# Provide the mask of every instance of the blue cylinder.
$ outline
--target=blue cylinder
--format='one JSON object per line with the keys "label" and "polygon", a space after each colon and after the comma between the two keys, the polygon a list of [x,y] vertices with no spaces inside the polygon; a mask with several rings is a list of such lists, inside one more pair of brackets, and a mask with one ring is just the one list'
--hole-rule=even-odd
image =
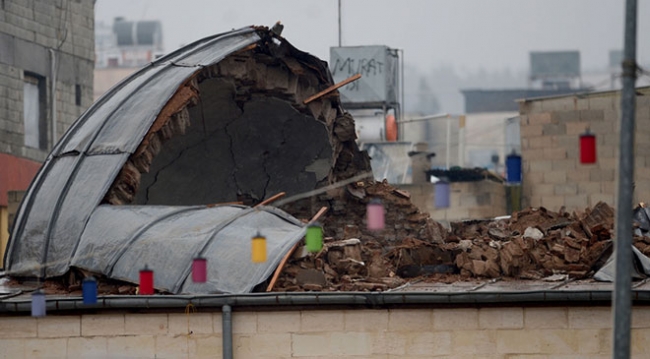
{"label": "blue cylinder", "polygon": [[440,180],[434,184],[435,192],[434,203],[436,208],[450,208],[450,183],[445,180]]}
{"label": "blue cylinder", "polygon": [[88,277],[83,280],[82,285],[83,300],[83,304],[87,305],[96,304],[97,302],[97,280],[93,277]]}
{"label": "blue cylinder", "polygon": [[42,317],[46,316],[46,302],[45,293],[40,288],[32,293],[31,308],[31,313],[32,317]]}
{"label": "blue cylinder", "polygon": [[506,181],[509,183],[520,183],[522,179],[522,158],[518,155],[513,153],[513,154],[507,156],[506,161]]}

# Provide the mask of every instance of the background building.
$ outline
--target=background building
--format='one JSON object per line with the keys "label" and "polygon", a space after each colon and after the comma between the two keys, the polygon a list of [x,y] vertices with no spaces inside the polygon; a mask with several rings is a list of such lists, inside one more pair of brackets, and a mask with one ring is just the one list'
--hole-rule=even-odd
{"label": "background building", "polygon": [[7,191],[26,189],[53,145],[66,130],[93,101],[94,21],[94,0],[60,1],[35,0],[31,1],[0,1],[0,255],[3,255],[8,236]]}

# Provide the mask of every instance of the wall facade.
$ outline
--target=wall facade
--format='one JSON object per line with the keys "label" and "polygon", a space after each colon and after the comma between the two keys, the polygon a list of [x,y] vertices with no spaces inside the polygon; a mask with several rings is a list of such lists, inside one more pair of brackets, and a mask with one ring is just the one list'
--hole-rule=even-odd
{"label": "wall facade", "polygon": [[[553,307],[533,308],[511,307],[510,308],[351,310],[233,312],[233,345],[235,358],[284,358],[293,357],[309,359],[332,358],[445,358],[520,359],[565,358],[579,359],[611,357],[611,313],[609,307]],[[117,313],[70,315],[49,315],[43,318],[19,317],[0,317],[0,358],[40,358],[44,357],[93,358],[124,357],[155,358],[222,358],[222,318],[220,312],[199,312],[187,314],[180,308],[177,312],[141,314]],[[632,317],[632,358],[645,358],[650,350],[650,308],[636,307]]]}
{"label": "wall facade", "polygon": [[[94,0],[67,0],[61,1],[39,0],[5,0],[0,3],[0,152],[41,162],[52,147],[52,103],[56,101],[56,134],[57,140],[93,101],[94,35]],[[52,80],[54,74],[56,78],[56,94],[52,96]],[[38,125],[28,123],[27,118],[33,115]],[[56,70],[52,71],[52,52],[56,60]],[[38,127],[38,134],[31,133],[32,127]],[[27,109],[26,102],[29,106],[33,100],[34,108]],[[30,134],[35,136],[33,142],[28,139]]]}
{"label": "wall facade", "polygon": [[[615,198],[620,128],[620,92],[609,92],[526,101],[520,102],[522,159],[523,165],[523,206],[543,207],[556,211],[563,205],[568,211],[581,210],[603,201],[615,207]],[[636,105],[635,158],[635,202],[647,202],[650,198],[650,115],[650,88],[638,88],[637,92]],[[580,163],[579,137],[587,127],[596,136],[597,148],[597,163],[586,165]]]}
{"label": "wall facade", "polygon": [[394,186],[407,191],[411,194],[411,201],[415,205],[423,212],[428,212],[433,220],[446,220],[450,221],[466,219],[476,219],[491,218],[508,214],[507,212],[506,193],[504,184],[488,180],[472,182],[451,182],[450,208],[446,209],[440,209],[435,207],[435,191],[433,183],[400,184]]}

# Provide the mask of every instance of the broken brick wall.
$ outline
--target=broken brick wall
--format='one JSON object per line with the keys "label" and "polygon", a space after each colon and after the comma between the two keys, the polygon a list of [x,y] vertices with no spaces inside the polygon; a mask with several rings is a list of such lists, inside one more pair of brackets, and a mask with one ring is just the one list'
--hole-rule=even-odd
{"label": "broken brick wall", "polygon": [[358,150],[355,141],[354,120],[341,110],[336,91],[304,105],[303,100],[332,85],[331,78],[324,63],[291,47],[288,43],[266,37],[262,42],[227,57],[220,62],[200,71],[181,88],[162,111],[139,147],[126,164],[105,198],[105,202],[116,204],[141,204],[190,205],[240,201],[250,206],[281,191],[290,195],[305,192],[320,186],[370,170],[368,156]]}
{"label": "broken brick wall", "polygon": [[[603,201],[615,207],[616,173],[620,132],[620,91],[608,92],[525,101],[520,103],[523,183],[522,206],[543,207],[553,210],[559,210],[564,205],[567,211],[582,210]],[[635,202],[648,201],[650,197],[650,100],[650,88],[641,88],[637,90],[636,107],[635,158]],[[581,164],[579,160],[579,137],[587,127],[596,136],[597,148],[597,162],[593,164]]]}

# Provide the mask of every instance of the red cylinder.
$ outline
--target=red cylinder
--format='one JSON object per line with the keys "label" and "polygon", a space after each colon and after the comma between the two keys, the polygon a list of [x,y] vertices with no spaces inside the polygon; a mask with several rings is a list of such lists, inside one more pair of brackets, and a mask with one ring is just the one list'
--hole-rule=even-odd
{"label": "red cylinder", "polygon": [[588,131],[580,136],[580,162],[583,164],[592,164],[596,162],[596,137],[591,133],[587,130]]}
{"label": "red cylinder", "polygon": [[154,283],[154,272],[146,267],[139,272],[140,276],[140,280],[139,293],[141,295],[154,295],[154,289],[153,287]]}
{"label": "red cylinder", "polygon": [[205,283],[207,280],[207,262],[206,258],[198,257],[193,259],[192,270],[192,279],[194,283]]}

